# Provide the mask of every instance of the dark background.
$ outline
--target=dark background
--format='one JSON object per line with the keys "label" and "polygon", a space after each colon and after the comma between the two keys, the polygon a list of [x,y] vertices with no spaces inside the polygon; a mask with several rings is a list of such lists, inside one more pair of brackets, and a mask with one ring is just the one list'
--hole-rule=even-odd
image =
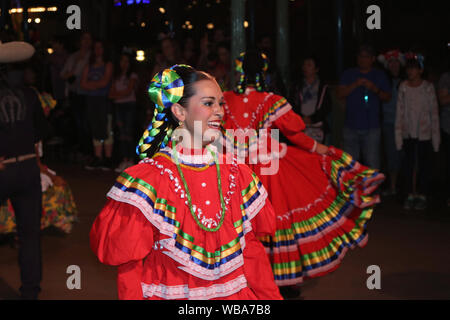
{"label": "dark background", "polygon": [[[298,70],[303,55],[308,52],[314,52],[319,58],[322,65],[322,76],[331,81],[337,80],[337,13],[340,5],[342,12],[342,42],[343,50],[342,61],[344,68],[354,65],[356,47],[361,43],[370,43],[379,51],[395,48],[422,52],[425,56],[428,71],[440,73],[448,69],[448,49],[447,45],[450,41],[450,20],[448,16],[447,1],[395,0],[289,0],[290,46],[290,62],[292,71]],[[39,16],[43,22],[39,24],[31,23],[27,27],[39,31],[40,40],[43,46],[54,36],[65,36],[68,49],[74,49],[79,32],[67,30],[65,21],[69,17],[65,9],[72,4],[80,5],[82,12],[82,28],[118,46],[124,45],[145,48],[151,48],[158,44],[158,34],[171,32],[180,43],[189,36],[197,42],[205,32],[213,33],[205,27],[210,22],[230,36],[231,0],[150,0],[148,4],[141,4],[126,5],[127,0],[121,0],[122,6],[114,6],[114,0],[62,0],[58,1],[44,0],[29,1],[1,0],[2,8],[21,6],[57,6],[59,11],[34,14],[29,15],[33,18]],[[271,36],[274,48],[276,44],[276,0],[256,0],[247,2],[246,20],[250,21],[250,14],[253,9],[255,25],[246,29],[248,43],[253,31],[256,42],[264,35]],[[374,4],[381,8],[381,30],[367,30],[366,19],[370,16],[366,12],[367,7]],[[193,26],[192,30],[183,29],[182,26],[187,19]],[[2,21],[10,19],[9,15],[2,15]],[[166,11],[163,15],[158,9],[163,6]],[[145,21],[145,27],[140,26]]]}

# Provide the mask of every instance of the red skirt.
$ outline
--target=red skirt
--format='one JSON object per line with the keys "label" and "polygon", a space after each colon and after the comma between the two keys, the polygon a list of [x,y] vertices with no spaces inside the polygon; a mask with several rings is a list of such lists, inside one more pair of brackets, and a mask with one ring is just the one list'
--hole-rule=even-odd
{"label": "red skirt", "polygon": [[253,165],[252,169],[257,173],[268,192],[277,217],[277,230],[274,237],[268,236],[261,238],[271,262],[276,284],[280,286],[299,284],[305,279],[324,275],[336,269],[348,250],[357,246],[363,247],[368,239],[366,225],[372,214],[374,205],[379,201],[379,196],[372,194],[384,179],[384,175],[375,170],[368,168],[353,160],[350,155],[331,146],[327,155],[312,153],[293,147],[289,147],[286,155],[279,160],[278,173],[271,175],[261,175],[261,169],[270,165]]}

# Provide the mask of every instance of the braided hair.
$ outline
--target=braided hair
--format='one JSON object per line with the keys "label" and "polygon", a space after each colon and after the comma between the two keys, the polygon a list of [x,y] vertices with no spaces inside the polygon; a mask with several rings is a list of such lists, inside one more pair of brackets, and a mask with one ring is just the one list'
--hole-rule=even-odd
{"label": "braided hair", "polygon": [[171,107],[174,103],[178,103],[182,106],[186,108],[189,100],[195,93],[194,85],[197,81],[214,79],[208,73],[198,71],[187,65],[175,65],[170,68],[164,70],[155,75],[151,82],[148,90],[150,98],[155,104],[154,116],[151,122],[141,138],[137,147],[136,151],[140,159],[151,158],[159,149],[164,148],[169,144],[173,131],[180,125],[172,113]]}
{"label": "braided hair", "polygon": [[268,60],[266,55],[256,50],[249,50],[246,52],[241,53],[239,57],[235,60],[236,66],[236,70],[240,75],[238,83],[236,87],[236,92],[240,94],[244,93],[248,85],[252,84],[256,86],[256,90],[259,92],[266,91],[265,78],[265,74],[268,68]]}

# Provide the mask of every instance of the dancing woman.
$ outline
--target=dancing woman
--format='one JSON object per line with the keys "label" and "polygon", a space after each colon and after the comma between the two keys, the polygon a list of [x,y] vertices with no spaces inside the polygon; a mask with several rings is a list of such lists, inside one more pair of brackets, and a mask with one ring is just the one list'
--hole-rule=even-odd
{"label": "dancing woman", "polygon": [[92,249],[102,263],[118,266],[118,294],[120,299],[282,299],[273,279],[269,261],[264,248],[256,237],[274,234],[275,216],[264,188],[256,176],[247,166],[233,161],[227,164],[212,143],[221,136],[220,123],[223,117],[223,95],[216,81],[209,75],[184,65],[175,65],[156,74],[149,87],[149,94],[156,106],[153,120],[140,141],[138,151],[142,160],[138,165],[128,168],[121,174],[108,194],[109,199],[94,223],[90,235]]}
{"label": "dancing woman", "polygon": [[[225,101],[224,134],[225,144],[239,154],[245,156],[252,170],[256,173],[267,190],[277,217],[277,223],[275,236],[268,235],[261,238],[270,258],[276,283],[288,297],[299,293],[298,284],[302,283],[305,278],[316,277],[329,273],[338,267],[347,250],[356,246],[364,246],[367,241],[366,223],[371,217],[374,205],[380,199],[372,193],[385,177],[383,175],[352,160],[351,156],[338,149],[321,144],[304,134],[305,125],[300,116],[294,112],[285,98],[266,91],[264,84],[264,74],[267,69],[267,61],[264,55],[253,50],[240,55],[237,61],[237,70],[241,75],[236,90],[224,93]],[[278,129],[292,145],[288,146],[273,140],[274,129]],[[246,139],[240,139],[238,132]]]}

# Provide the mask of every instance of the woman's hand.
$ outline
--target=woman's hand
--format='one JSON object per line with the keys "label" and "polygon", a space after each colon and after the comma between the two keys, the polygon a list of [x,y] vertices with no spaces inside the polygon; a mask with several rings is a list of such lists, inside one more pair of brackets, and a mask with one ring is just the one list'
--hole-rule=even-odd
{"label": "woman's hand", "polygon": [[318,143],[317,142],[316,153],[323,155],[328,153],[329,148],[325,145]]}

